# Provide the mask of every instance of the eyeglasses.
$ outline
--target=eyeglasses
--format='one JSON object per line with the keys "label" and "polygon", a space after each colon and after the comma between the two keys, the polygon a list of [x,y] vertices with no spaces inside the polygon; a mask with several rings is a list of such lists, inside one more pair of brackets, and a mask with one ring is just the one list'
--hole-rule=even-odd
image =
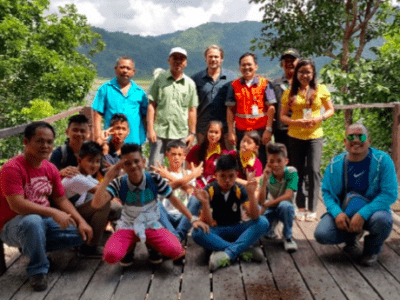
{"label": "eyeglasses", "polygon": [[360,142],[364,143],[366,141],[367,137],[367,135],[365,134],[350,134],[348,135],[347,135],[346,139],[351,142],[355,140],[356,138],[360,140]]}

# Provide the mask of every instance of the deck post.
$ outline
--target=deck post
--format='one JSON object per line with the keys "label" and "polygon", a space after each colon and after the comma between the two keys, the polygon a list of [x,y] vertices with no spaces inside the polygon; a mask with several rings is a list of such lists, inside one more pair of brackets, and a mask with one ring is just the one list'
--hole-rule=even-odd
{"label": "deck post", "polygon": [[393,117],[392,138],[392,144],[391,148],[392,152],[392,158],[394,162],[397,174],[397,177],[400,182],[400,175],[400,103],[396,103],[394,106],[393,111]]}

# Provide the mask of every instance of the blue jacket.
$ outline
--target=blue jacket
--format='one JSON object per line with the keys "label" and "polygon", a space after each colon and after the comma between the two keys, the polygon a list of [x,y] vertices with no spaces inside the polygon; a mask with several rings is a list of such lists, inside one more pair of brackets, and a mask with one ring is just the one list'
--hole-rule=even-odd
{"label": "blue jacket", "polygon": [[[365,195],[371,202],[362,207],[358,212],[365,220],[368,220],[372,214],[380,210],[390,211],[390,205],[396,201],[398,194],[398,189],[396,173],[393,161],[387,153],[373,148],[369,148],[372,153],[369,174],[369,186]],[[342,153],[332,159],[326,170],[325,174],[323,178],[322,187],[323,198],[328,212],[335,218],[339,213],[343,212],[341,208],[341,199],[339,199],[343,191],[343,175],[344,159],[347,153]]]}

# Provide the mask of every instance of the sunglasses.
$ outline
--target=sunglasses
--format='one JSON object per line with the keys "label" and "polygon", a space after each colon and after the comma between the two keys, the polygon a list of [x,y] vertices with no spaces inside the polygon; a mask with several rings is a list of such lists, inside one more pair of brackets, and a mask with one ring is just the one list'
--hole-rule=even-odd
{"label": "sunglasses", "polygon": [[367,135],[365,134],[351,134],[347,135],[346,139],[351,142],[354,141],[357,137],[362,143],[366,141],[367,137]]}

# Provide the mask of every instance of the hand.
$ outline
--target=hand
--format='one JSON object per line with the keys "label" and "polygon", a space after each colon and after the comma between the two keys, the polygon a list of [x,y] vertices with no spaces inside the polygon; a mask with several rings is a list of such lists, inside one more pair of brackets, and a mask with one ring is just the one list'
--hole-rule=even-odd
{"label": "hand", "polygon": [[80,173],[77,167],[69,166],[63,169],[59,172],[62,177],[73,178],[75,176],[80,174]]}
{"label": "hand", "polygon": [[362,232],[365,221],[361,215],[357,213],[352,217],[352,218],[350,222],[350,226],[349,231],[355,233],[360,233]]}
{"label": "hand", "polygon": [[155,143],[157,140],[157,136],[155,132],[154,128],[149,128],[151,129],[148,129],[147,133],[147,137],[150,143]]}
{"label": "hand", "polygon": [[204,234],[205,233],[209,233],[210,231],[209,225],[208,225],[200,220],[198,220],[192,223],[192,227],[196,229],[200,228],[203,229]]}
{"label": "hand", "polygon": [[127,159],[121,159],[121,160],[110,168],[107,172],[104,177],[104,179],[110,181],[119,176],[120,174],[120,172],[126,160]]}
{"label": "hand", "polygon": [[203,161],[196,167],[195,168],[193,161],[191,164],[191,168],[192,172],[195,177],[196,178],[200,177],[203,173],[204,170],[203,165]]}
{"label": "hand", "polygon": [[258,187],[258,182],[255,177],[255,173],[254,171],[252,172],[246,172],[247,183],[246,183],[245,187],[248,194],[254,194],[256,191]]}
{"label": "hand", "polygon": [[297,121],[296,119],[296,123],[299,127],[306,128],[312,128],[312,119],[298,119]]}
{"label": "hand", "polygon": [[270,142],[272,135],[272,133],[270,131],[266,130],[265,130],[262,136],[261,140],[264,145],[268,144]]}
{"label": "hand", "polygon": [[206,190],[195,188],[194,190],[194,194],[197,199],[203,204],[209,203],[210,199],[209,195]]}
{"label": "hand", "polygon": [[309,123],[310,128],[312,128],[317,124],[321,122],[320,117],[314,117],[310,119],[310,125]]}
{"label": "hand", "polygon": [[59,224],[61,229],[65,229],[69,227],[71,224],[76,227],[76,223],[74,219],[70,216],[72,215],[66,213],[66,212],[56,209],[54,209],[54,213],[53,213],[52,217],[55,222]]}
{"label": "hand", "polygon": [[228,140],[231,144],[235,146],[236,144],[237,139],[236,134],[232,131],[233,132],[228,132]]}
{"label": "hand", "polygon": [[263,176],[263,183],[269,180],[269,179],[272,174],[272,170],[267,164],[265,168],[264,167]]}
{"label": "hand", "polygon": [[113,165],[113,164],[110,163],[104,160],[103,161],[103,167],[102,171],[105,173],[109,171],[107,170],[110,170]]}
{"label": "hand", "polygon": [[335,221],[336,225],[339,230],[348,231],[349,231],[350,220],[346,214],[342,212],[336,216]]}
{"label": "hand", "polygon": [[161,177],[169,179],[171,174],[170,173],[167,168],[167,167],[161,165],[160,162],[157,162],[158,167],[152,166],[151,165],[152,170],[161,176]]}
{"label": "hand", "polygon": [[186,152],[190,152],[189,151],[192,147],[192,145],[195,139],[195,136],[193,134],[189,134],[185,139],[184,142],[185,142],[187,146],[185,150]]}
{"label": "hand", "polygon": [[93,231],[91,227],[84,221],[83,221],[79,223],[78,229],[80,234],[82,238],[86,243],[90,243],[90,242],[92,239],[93,235]]}

